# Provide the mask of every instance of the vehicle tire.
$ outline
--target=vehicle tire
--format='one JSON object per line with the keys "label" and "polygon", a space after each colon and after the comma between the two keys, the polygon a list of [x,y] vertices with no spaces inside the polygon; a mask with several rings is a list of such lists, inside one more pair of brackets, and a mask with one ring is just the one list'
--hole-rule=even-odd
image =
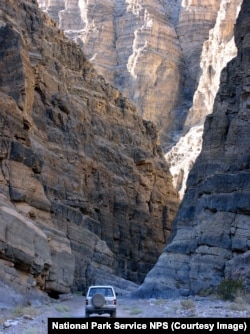
{"label": "vehicle tire", "polygon": [[93,296],[92,299],[92,304],[97,308],[98,308],[102,307],[105,303],[105,299],[103,295],[101,294],[97,294]]}
{"label": "vehicle tire", "polygon": [[113,318],[116,318],[116,311],[113,311],[111,314],[112,319]]}

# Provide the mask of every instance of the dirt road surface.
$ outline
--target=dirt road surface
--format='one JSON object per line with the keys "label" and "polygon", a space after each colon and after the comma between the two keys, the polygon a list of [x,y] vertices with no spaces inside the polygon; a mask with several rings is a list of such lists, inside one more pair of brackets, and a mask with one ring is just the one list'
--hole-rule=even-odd
{"label": "dirt road surface", "polygon": [[[216,298],[193,298],[171,299],[167,300],[163,299],[138,299],[118,297],[117,318],[133,318],[137,319],[148,318],[163,318],[161,319],[173,318],[250,318],[250,304],[245,302],[243,299],[233,302],[223,301]],[[12,309],[0,309],[0,334],[48,334],[48,318],[78,318],[85,318],[85,297],[76,295],[71,295],[64,300],[51,300],[46,304],[34,306],[22,307],[16,307]]]}

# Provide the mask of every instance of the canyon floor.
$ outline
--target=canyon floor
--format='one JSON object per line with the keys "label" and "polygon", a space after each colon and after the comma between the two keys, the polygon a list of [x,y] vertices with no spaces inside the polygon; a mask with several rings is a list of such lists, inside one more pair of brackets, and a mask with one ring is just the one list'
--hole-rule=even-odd
{"label": "canyon floor", "polygon": [[[175,318],[250,318],[250,304],[246,297],[238,297],[234,302],[224,301],[216,297],[209,297],[203,298],[197,297],[173,299],[136,299],[118,296],[118,301],[117,318]],[[0,334],[44,334],[48,333],[48,318],[54,317],[59,318],[85,318],[85,313],[84,306],[85,300],[85,296],[73,295],[69,295],[64,300],[60,299],[56,300],[50,299],[47,303],[35,306],[17,307],[11,309],[7,308],[0,309]]]}

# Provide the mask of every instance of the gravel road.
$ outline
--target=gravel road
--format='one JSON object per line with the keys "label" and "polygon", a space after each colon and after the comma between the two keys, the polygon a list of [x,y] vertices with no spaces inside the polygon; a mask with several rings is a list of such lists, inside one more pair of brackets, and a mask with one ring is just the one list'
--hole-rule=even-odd
{"label": "gravel road", "polygon": [[[197,297],[185,299],[171,299],[167,300],[159,299],[137,299],[118,297],[117,318],[200,318],[250,318],[250,304],[239,298],[236,302],[227,302],[214,298],[199,298]],[[45,305],[31,306],[24,308],[4,309],[0,309],[0,334],[47,334],[48,330],[47,326],[48,322],[48,318],[56,317],[57,318],[84,318],[85,314],[84,305],[86,297],[74,295],[70,295],[64,300],[51,300]]]}

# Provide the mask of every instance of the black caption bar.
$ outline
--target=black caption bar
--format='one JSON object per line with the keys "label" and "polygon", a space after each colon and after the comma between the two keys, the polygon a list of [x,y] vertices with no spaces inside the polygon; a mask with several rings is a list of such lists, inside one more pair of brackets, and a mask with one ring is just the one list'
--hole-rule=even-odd
{"label": "black caption bar", "polygon": [[250,318],[175,318],[168,318],[164,319],[160,318],[144,318],[139,319],[127,318],[118,318],[114,319],[110,318],[99,317],[97,318],[48,318],[48,334],[54,334],[63,331],[63,333],[83,333],[84,330],[151,330],[155,330],[176,332],[184,330],[200,330],[208,332],[213,332],[218,331],[226,334],[225,331],[242,332],[246,332],[250,322]]}

